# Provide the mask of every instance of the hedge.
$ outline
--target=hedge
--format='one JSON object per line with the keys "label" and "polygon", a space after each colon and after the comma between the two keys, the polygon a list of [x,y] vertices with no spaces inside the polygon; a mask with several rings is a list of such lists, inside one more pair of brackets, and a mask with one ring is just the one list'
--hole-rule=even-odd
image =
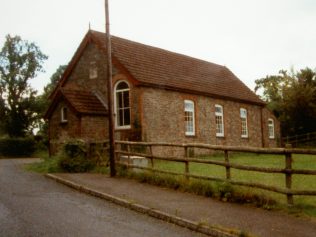
{"label": "hedge", "polygon": [[26,157],[32,155],[32,154],[35,150],[35,143],[34,139],[27,137],[29,138],[1,138],[0,141],[0,156],[11,157]]}

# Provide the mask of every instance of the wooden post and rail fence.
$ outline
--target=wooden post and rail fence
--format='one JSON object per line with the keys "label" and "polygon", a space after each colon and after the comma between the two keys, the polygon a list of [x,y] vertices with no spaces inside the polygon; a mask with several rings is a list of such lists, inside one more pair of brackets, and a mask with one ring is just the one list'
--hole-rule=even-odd
{"label": "wooden post and rail fence", "polygon": [[[116,150],[115,148],[116,157],[124,156],[128,158],[128,162],[126,163],[120,162],[118,158],[116,162],[119,165],[123,165],[129,168],[135,168],[160,173],[175,175],[181,175],[188,179],[193,178],[205,180],[225,182],[235,185],[256,188],[286,195],[288,204],[293,206],[293,195],[299,195],[316,196],[316,190],[297,190],[292,188],[292,179],[293,175],[316,175],[316,170],[306,169],[293,169],[292,164],[292,154],[303,154],[316,155],[316,149],[275,148],[255,148],[247,147],[225,146],[202,144],[192,143],[194,144],[183,144],[156,142],[141,142],[119,141],[115,141]],[[284,168],[267,168],[231,163],[228,155],[232,152],[237,152],[259,154],[265,154],[284,155]],[[265,173],[270,173],[285,174],[285,188],[268,185],[260,183],[244,181],[238,181],[233,179],[231,171],[233,169]],[[200,175],[190,173],[190,164],[192,163],[215,165],[225,167],[226,173],[226,178]],[[222,161],[191,157],[189,153],[192,148],[206,149],[216,151],[222,151],[224,154],[224,160]],[[180,157],[158,156],[153,153],[153,147],[174,147],[184,149],[184,156]],[[184,164],[184,169],[183,173],[158,169],[154,166],[156,160],[179,162]],[[135,165],[130,162],[130,156],[136,156],[145,158],[150,161],[150,165],[146,166]],[[144,152],[133,152],[132,146],[141,147],[147,147]]]}
{"label": "wooden post and rail fence", "polygon": [[311,147],[316,146],[316,132],[309,132],[311,133],[299,134],[301,135],[287,136],[282,138],[281,143],[285,145],[286,144],[290,144],[294,147]]}

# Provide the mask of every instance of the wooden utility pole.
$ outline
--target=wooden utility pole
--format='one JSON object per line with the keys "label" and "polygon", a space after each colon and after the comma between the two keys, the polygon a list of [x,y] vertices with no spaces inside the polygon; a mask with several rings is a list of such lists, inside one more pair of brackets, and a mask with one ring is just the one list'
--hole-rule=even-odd
{"label": "wooden utility pole", "polygon": [[110,145],[109,148],[110,172],[110,176],[113,177],[116,175],[115,162],[115,151],[114,130],[114,121],[113,104],[113,100],[112,79],[112,69],[111,48],[111,43],[110,30],[109,15],[109,11],[108,0],[105,0],[105,12],[106,22],[105,26],[106,34],[106,40],[107,62],[107,79],[108,85],[107,83],[108,91],[108,117],[109,129],[108,127],[109,133],[109,141]]}

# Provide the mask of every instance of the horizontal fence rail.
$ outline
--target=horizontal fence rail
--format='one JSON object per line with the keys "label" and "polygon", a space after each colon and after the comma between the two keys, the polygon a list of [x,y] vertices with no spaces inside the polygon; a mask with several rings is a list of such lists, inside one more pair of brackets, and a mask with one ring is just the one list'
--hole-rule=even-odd
{"label": "horizontal fence rail", "polygon": [[[214,181],[227,182],[234,185],[256,188],[283,194],[287,196],[287,203],[292,206],[293,202],[293,195],[299,195],[316,196],[316,190],[296,190],[292,189],[292,174],[311,175],[316,175],[316,170],[306,169],[292,169],[292,154],[299,154],[316,155],[316,149],[279,148],[255,148],[249,147],[223,146],[195,143],[188,143],[184,144],[178,143],[152,142],[141,142],[119,141],[115,141],[116,147],[115,152],[118,157],[123,156],[127,157],[128,161],[127,163],[118,161],[117,164],[126,166],[129,168],[133,168],[166,174],[177,175],[177,176],[181,175],[188,179],[191,178]],[[284,168],[259,167],[232,163],[230,163],[229,152],[241,152],[259,154],[267,154],[284,155],[285,159],[285,164]],[[258,183],[232,180],[231,169],[250,171],[264,173],[270,173],[285,174],[285,188],[267,185]],[[198,175],[190,173],[189,164],[194,163],[213,165],[225,167],[226,173],[226,178]],[[189,156],[189,148],[199,148],[224,152],[224,161],[208,160]],[[183,173],[158,169],[154,167],[154,160],[162,160],[183,163],[185,168]],[[183,150],[184,156],[180,157],[165,156],[161,156],[153,154],[153,147],[172,147],[185,149]],[[133,156],[141,157],[150,160],[151,167],[147,167],[131,164],[130,158]],[[133,152],[131,147],[146,147],[146,152]]]}
{"label": "horizontal fence rail", "polygon": [[300,134],[301,135],[287,136],[282,138],[282,144],[290,144],[295,147],[300,146],[315,146],[316,144],[316,132],[310,132],[312,133]]}

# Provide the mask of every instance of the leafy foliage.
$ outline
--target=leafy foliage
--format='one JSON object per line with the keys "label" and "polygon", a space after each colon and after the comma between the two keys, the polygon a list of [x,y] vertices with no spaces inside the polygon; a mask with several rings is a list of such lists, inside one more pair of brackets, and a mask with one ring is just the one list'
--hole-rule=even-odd
{"label": "leafy foliage", "polygon": [[290,73],[284,70],[281,70],[278,75],[269,75],[264,78],[255,81],[256,84],[255,91],[262,91],[262,99],[268,103],[268,107],[272,110],[281,123],[282,134],[286,136],[291,135],[302,134],[316,131],[316,71],[314,71],[309,68],[305,68],[297,72],[291,71]]}
{"label": "leafy foliage", "polygon": [[67,65],[60,65],[50,78],[50,83],[47,84],[44,88],[44,92],[43,94],[46,99],[48,98],[55,88],[59,82],[67,67]]}
{"label": "leafy foliage", "polygon": [[60,156],[59,165],[62,169],[68,172],[85,172],[91,170],[95,167],[96,163],[97,162],[87,156],[87,151],[86,144],[83,142],[79,140],[74,140],[76,141],[70,141],[65,144],[63,148],[63,152]]}
{"label": "leafy foliage", "polygon": [[39,72],[43,72],[42,64],[48,57],[42,53],[37,45],[23,40],[18,36],[11,37],[10,35],[6,35],[6,40],[0,54],[0,114],[3,119],[1,121],[1,126],[2,131],[12,137],[24,136],[31,131],[39,117],[39,113],[41,109],[36,96],[36,91],[31,88],[29,84],[29,80],[35,78]]}

